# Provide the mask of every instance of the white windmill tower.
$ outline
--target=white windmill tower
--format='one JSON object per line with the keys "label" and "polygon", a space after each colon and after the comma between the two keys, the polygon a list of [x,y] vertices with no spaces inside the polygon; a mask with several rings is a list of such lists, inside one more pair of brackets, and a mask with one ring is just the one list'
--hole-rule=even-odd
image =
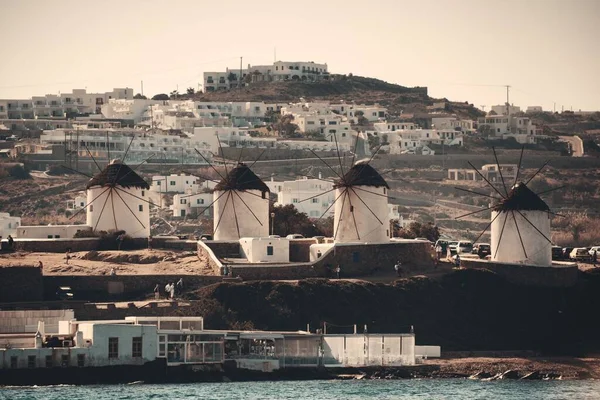
{"label": "white windmill tower", "polygon": [[491,260],[494,262],[512,264],[523,264],[547,267],[552,265],[551,246],[550,215],[561,215],[551,212],[549,206],[538,196],[562,188],[558,187],[538,193],[532,191],[526,186],[547,164],[542,165],[526,182],[519,181],[519,175],[523,153],[522,149],[514,183],[510,191],[506,187],[504,178],[494,147],[493,149],[498,171],[501,178],[503,191],[497,188],[470,163],[471,166],[492,189],[496,192],[497,196],[460,188],[456,189],[495,199],[497,203],[481,210],[461,215],[457,219],[492,209],[491,221],[475,241],[479,239],[491,225]]}
{"label": "white windmill tower", "polygon": [[389,242],[388,203],[388,195],[389,185],[374,168],[369,165],[368,160],[356,162],[335,184],[335,190],[334,242],[339,243],[353,242],[374,243]]}
{"label": "white windmill tower", "polygon": [[243,237],[265,237],[269,235],[269,215],[270,193],[268,186],[244,163],[239,163],[236,167],[229,171],[216,186],[213,193],[214,215],[214,240],[237,240]]}
{"label": "white windmill tower", "polygon": [[86,186],[87,192],[87,210],[86,223],[96,231],[123,230],[130,236],[134,238],[148,237],[150,233],[150,224],[148,194],[149,184],[127,165],[118,160],[114,160],[100,172],[91,179]]}

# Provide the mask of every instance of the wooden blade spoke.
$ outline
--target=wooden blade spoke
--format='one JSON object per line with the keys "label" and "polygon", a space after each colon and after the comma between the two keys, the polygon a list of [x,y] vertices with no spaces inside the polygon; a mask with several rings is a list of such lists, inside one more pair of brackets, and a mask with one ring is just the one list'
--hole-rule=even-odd
{"label": "wooden blade spoke", "polygon": [[498,170],[498,172],[500,175],[503,186],[505,192],[507,197],[508,197],[508,192],[504,179],[500,166],[497,155],[495,149],[496,148],[492,146],[493,153],[495,158]]}
{"label": "wooden blade spoke", "polygon": [[238,197],[242,202],[245,206],[250,212],[261,226],[263,226],[262,222],[260,220],[248,205],[243,199],[237,191],[233,191],[234,194],[238,196]]}
{"label": "wooden blade spoke", "polygon": [[77,215],[85,210],[91,205],[103,194],[111,188],[109,187],[106,188],[106,189],[99,194],[82,208],[75,213],[69,217],[69,220],[73,218]]}
{"label": "wooden blade spoke", "polygon": [[347,194],[348,189],[346,187],[343,192],[344,196],[342,199],[342,203],[339,215],[338,223],[334,233],[334,242],[335,240],[339,231],[339,227],[341,222],[343,218],[343,211]]}
{"label": "wooden blade spoke", "polygon": [[[145,226],[137,216],[132,210],[127,203],[119,193],[117,189],[115,192],[120,199],[121,199],[123,203],[144,229],[145,229]],[[129,192],[125,192],[123,193],[127,193]]]}
{"label": "wooden blade spoke", "polygon": [[518,236],[520,240],[524,254],[526,259],[528,258],[524,244],[517,221],[515,217],[514,212],[512,209],[511,211],[515,225],[517,230]]}
{"label": "wooden blade spoke", "polygon": [[382,226],[383,224],[383,223],[377,216],[374,212],[364,201],[355,191],[355,189],[359,189],[355,187],[350,187],[350,191],[351,189],[352,191],[361,202],[371,213],[380,223]]}
{"label": "wooden blade spoke", "polygon": [[537,174],[542,171],[542,170],[550,161],[551,160],[547,160],[531,177],[532,178],[529,178],[525,184],[525,185],[529,184],[530,181],[534,179]]}
{"label": "wooden blade spoke", "polygon": [[505,196],[486,178],[485,177],[477,168],[473,166],[473,164],[469,161],[468,163],[475,171],[478,175],[482,177],[483,180],[487,182],[490,187],[492,187],[504,200]]}
{"label": "wooden blade spoke", "polygon": [[[110,196],[108,195],[107,194],[105,201],[98,217],[98,219],[93,229],[93,231],[96,231],[97,226],[99,223],[101,219],[105,208],[107,203]],[[110,193],[112,193],[112,188],[110,188]]]}
{"label": "wooden blade spoke", "polygon": [[496,196],[493,196],[483,193],[458,187],[455,187],[455,189],[475,194],[482,196],[491,198],[499,200],[503,200],[502,199]]}
{"label": "wooden blade spoke", "polygon": [[514,187],[518,181],[522,160],[523,155],[525,146],[523,144],[521,151],[518,166],[515,177],[515,181],[513,185]]}
{"label": "wooden blade spoke", "polygon": [[529,221],[529,219],[518,210],[514,210],[518,213],[537,231],[542,237],[548,241],[548,243],[552,244],[552,241],[537,228],[534,224]]}
{"label": "wooden blade spoke", "polygon": [[336,190],[336,188],[332,188],[332,189],[326,191],[310,197],[299,201],[299,203],[301,203],[305,201],[311,200],[311,199],[319,197],[324,195],[332,191]]}
{"label": "wooden blade spoke", "polygon": [[231,191],[227,191],[223,193],[227,193],[227,197],[220,216],[217,222],[217,224],[214,228],[213,232],[213,236],[215,235],[220,224],[222,220],[224,214],[226,210],[227,205],[231,196]]}
{"label": "wooden blade spoke", "polygon": [[491,221],[484,229],[481,233],[473,242],[474,243],[476,243],[483,235],[489,228],[498,217],[500,214],[501,213],[497,213],[497,214]]}
{"label": "wooden blade spoke", "polygon": [[505,220],[504,220],[500,235],[499,240],[498,239],[496,250],[494,255],[494,259],[495,259],[499,250],[504,231],[508,217],[508,213],[503,212],[504,215],[505,213]]}

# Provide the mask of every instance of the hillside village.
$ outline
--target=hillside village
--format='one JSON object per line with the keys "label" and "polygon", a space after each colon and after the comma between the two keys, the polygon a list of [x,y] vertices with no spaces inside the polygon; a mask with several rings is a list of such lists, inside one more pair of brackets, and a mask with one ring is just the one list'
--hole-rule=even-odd
{"label": "hillside village", "polygon": [[[210,233],[207,220],[213,213],[209,199],[217,177],[207,163],[257,162],[255,168],[265,180],[279,206],[292,205],[312,219],[331,218],[333,210],[327,208],[334,200],[330,191],[309,204],[300,200],[331,190],[334,173],[322,163],[307,161],[318,157],[332,160],[339,155],[345,162],[373,157],[375,164],[386,171],[395,198],[390,199],[388,220],[395,221],[399,230],[413,222],[434,223],[450,233],[466,229],[476,232],[485,224],[476,216],[463,221],[454,220],[461,210],[484,204],[452,189],[456,185],[477,186],[480,179],[468,166],[467,161],[478,154],[490,154],[492,145],[511,161],[503,167],[515,170],[520,146],[526,146],[529,156],[524,167],[535,168],[534,157],[544,157],[594,155],[593,129],[584,129],[579,136],[568,136],[559,121],[571,120],[570,126],[593,128],[599,123],[597,113],[550,113],[530,105],[524,113],[519,107],[507,104],[492,106],[487,114],[467,103],[430,98],[425,87],[407,88],[374,79],[329,73],[326,65],[307,62],[277,62],[272,65],[248,66],[240,71],[236,69],[204,73],[204,93],[190,88],[184,93],[158,94],[149,99],[130,88],[118,88],[106,93],[89,93],[81,89],[58,95],[34,96],[30,99],[0,100],[0,125],[6,133],[2,151],[8,166],[17,161],[33,172],[21,190],[33,190],[22,202],[12,202],[11,181],[5,181],[4,226],[3,237],[16,233],[15,226],[65,222],[82,223],[81,214],[71,217],[86,204],[84,194],[76,194],[86,178],[109,160],[126,156],[125,163],[139,165],[139,171],[149,179],[152,201],[161,206],[152,212],[156,233]],[[590,213],[584,202],[574,209],[568,193],[555,193],[553,202],[571,212]],[[562,176],[533,182],[550,188],[572,179],[564,170]],[[495,167],[484,163],[479,165],[487,178],[497,181]],[[35,199],[35,192],[47,187],[51,195],[43,200]],[[52,189],[69,182],[68,190]],[[598,196],[598,188],[590,186],[593,197]]]}

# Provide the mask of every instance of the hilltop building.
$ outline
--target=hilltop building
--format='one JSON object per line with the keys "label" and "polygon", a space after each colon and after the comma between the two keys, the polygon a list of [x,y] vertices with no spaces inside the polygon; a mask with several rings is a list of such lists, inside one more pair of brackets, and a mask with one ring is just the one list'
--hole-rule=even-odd
{"label": "hilltop building", "polygon": [[100,114],[102,105],[107,103],[112,99],[122,99],[133,100],[133,89],[129,88],[115,88],[112,92],[98,93],[89,93],[84,89],[73,89],[71,93],[63,93],[59,95],[50,94],[43,96],[34,96],[30,99],[0,99],[0,119],[14,119],[63,118],[68,114]]}
{"label": "hilltop building", "polygon": [[317,81],[323,79],[328,79],[329,75],[327,64],[319,64],[312,62],[298,62],[278,61],[271,65],[257,65],[253,66],[248,64],[247,68],[228,68],[223,72],[204,72],[204,88],[205,92],[210,92],[244,86],[256,82],[263,82],[292,80],[303,81]]}
{"label": "hilltop building", "polygon": [[0,212],[0,238],[5,238],[9,235],[16,236],[17,232],[17,228],[21,225],[21,218],[12,216],[8,213]]}

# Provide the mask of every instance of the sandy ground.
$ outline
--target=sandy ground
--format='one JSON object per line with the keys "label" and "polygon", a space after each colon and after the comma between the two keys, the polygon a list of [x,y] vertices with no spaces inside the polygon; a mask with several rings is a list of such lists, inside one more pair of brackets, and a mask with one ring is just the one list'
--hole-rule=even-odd
{"label": "sandy ground", "polygon": [[545,374],[553,373],[559,376],[563,379],[600,379],[600,358],[582,358],[560,357],[538,358],[540,357],[514,358],[496,358],[473,357],[469,358],[437,359],[425,360],[425,364],[440,365],[439,375],[443,376],[460,375],[471,376],[479,373],[496,374],[503,373],[510,370],[515,371],[522,376],[532,372],[539,372]]}
{"label": "sandy ground", "polygon": [[89,252],[76,252],[72,254],[68,264],[64,253],[16,253],[0,255],[0,267],[23,265],[37,266],[39,261],[43,261],[43,275],[108,275],[114,267],[116,274],[127,275],[158,275],[165,274],[188,275],[192,274],[207,275],[213,275],[207,263],[199,258],[195,252],[185,251],[142,250],[134,251],[111,251]]}

